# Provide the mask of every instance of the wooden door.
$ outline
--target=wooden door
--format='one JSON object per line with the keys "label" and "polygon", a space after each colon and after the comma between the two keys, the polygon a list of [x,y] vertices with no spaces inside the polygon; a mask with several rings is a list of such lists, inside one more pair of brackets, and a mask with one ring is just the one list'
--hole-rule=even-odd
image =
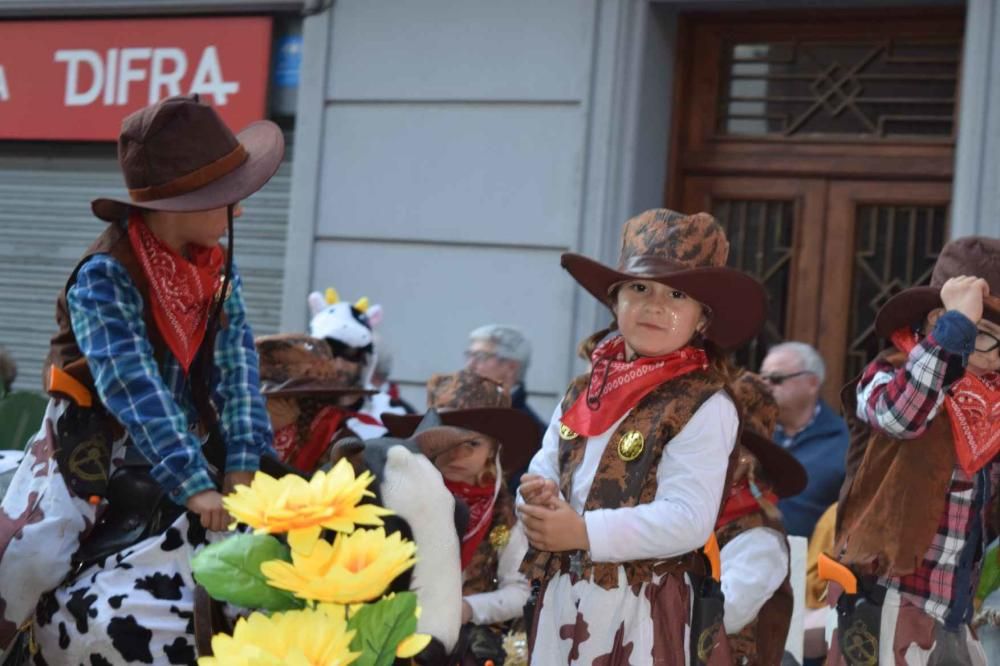
{"label": "wooden door", "polygon": [[931,12],[832,12],[800,14],[697,15],[683,19],[675,99],[684,99],[683,112],[675,114],[669,179],[666,185],[667,205],[682,211],[711,211],[726,228],[731,243],[730,264],[759,277],[769,295],[769,317],[762,334],[738,355],[741,362],[756,370],[768,347],[783,340],[802,340],[820,349],[829,369],[823,395],[836,405],[840,386],[881,349],[872,331],[875,312],[887,298],[910,285],[928,281],[936,254],[946,239],[954,149],[958,71],[962,34],[961,11],[945,10]]}

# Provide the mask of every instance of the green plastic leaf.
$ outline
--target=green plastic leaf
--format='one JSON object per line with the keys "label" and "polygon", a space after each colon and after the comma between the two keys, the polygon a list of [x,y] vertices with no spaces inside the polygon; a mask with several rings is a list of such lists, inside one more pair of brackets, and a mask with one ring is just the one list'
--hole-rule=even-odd
{"label": "green plastic leaf", "polygon": [[983,559],[979,585],[976,597],[982,601],[1000,586],[1000,548],[998,548],[998,542],[994,541],[987,549]]}
{"label": "green plastic leaf", "polygon": [[394,663],[396,648],[400,642],[415,632],[417,623],[415,614],[417,606],[416,594],[410,592],[404,592],[361,607],[348,622],[348,628],[357,630],[350,647],[353,652],[360,652],[361,655],[351,666],[390,666]]}
{"label": "green plastic leaf", "polygon": [[260,569],[262,563],[271,560],[291,561],[289,548],[271,535],[240,534],[207,546],[192,559],[192,567],[195,580],[204,587],[212,598],[248,608],[276,611],[304,608],[305,603],[289,592],[270,587]]}

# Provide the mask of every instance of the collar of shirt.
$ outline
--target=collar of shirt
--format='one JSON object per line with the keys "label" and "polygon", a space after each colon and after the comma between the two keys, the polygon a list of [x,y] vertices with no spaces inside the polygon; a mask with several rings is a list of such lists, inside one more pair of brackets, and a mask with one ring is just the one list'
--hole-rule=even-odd
{"label": "collar of shirt", "polygon": [[774,436],[775,440],[785,448],[789,448],[794,444],[797,437],[813,426],[821,411],[821,405],[817,401],[813,415],[809,422],[800,430],[794,435],[786,435],[783,428],[780,424],[776,425]]}

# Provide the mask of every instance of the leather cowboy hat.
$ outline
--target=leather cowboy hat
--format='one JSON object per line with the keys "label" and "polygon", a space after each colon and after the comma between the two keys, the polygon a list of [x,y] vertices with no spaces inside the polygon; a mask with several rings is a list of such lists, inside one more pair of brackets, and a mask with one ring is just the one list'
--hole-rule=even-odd
{"label": "leather cowboy hat", "polygon": [[743,272],[727,267],[729,244],[721,225],[707,213],[688,215],[665,209],[652,209],[632,218],[625,224],[618,267],[612,268],[579,254],[567,253],[562,255],[561,264],[581,286],[609,307],[613,306],[615,289],[623,283],[635,279],[654,280],[684,292],[711,309],[711,319],[704,336],[724,349],[733,349],[748,341],[757,334],[764,320],[766,309],[765,291],[758,281]]}
{"label": "leather cowboy hat", "polygon": [[[534,454],[541,434],[535,421],[523,411],[512,408],[510,394],[499,384],[467,369],[456,373],[434,375],[428,382],[428,409],[437,412],[441,426],[471,431],[491,437],[501,444],[500,455],[502,468],[508,471],[522,469]],[[414,434],[425,415],[400,415],[385,413],[381,418],[390,435],[406,439]],[[450,438],[452,445],[460,443],[457,438]],[[444,450],[434,450],[433,455],[438,455]]]}
{"label": "leather cowboy hat", "polygon": [[376,392],[358,387],[345,386],[338,370],[337,363],[329,346],[325,341],[302,334],[278,334],[256,338],[255,343],[259,358],[259,366],[261,393],[267,397],[324,397],[332,399],[347,395],[355,396],[370,395]]}
{"label": "leather cowboy hat", "polygon": [[212,107],[200,102],[197,95],[172,97],[137,111],[124,119],[118,141],[118,157],[128,191],[129,198],[99,198],[92,201],[92,210],[102,221],[115,222],[125,219],[131,209],[176,212],[193,212],[232,206],[260,189],[277,171],[284,154],[284,138],[278,126],[269,121],[256,121],[235,136]]}
{"label": "leather cowboy hat", "polygon": [[879,337],[888,339],[899,328],[922,325],[928,313],[943,306],[940,296],[941,288],[948,279],[964,275],[982,278],[989,284],[990,296],[984,298],[983,318],[1000,325],[1000,239],[974,236],[954,239],[943,247],[936,261],[929,285],[913,287],[902,291],[889,299],[877,313],[874,330]]}
{"label": "leather cowboy hat", "polygon": [[805,489],[808,479],[807,472],[798,460],[772,439],[778,416],[778,406],[769,385],[758,375],[746,371],[730,387],[740,411],[742,429],[739,443],[757,459],[766,479],[779,497],[789,497],[799,494]]}

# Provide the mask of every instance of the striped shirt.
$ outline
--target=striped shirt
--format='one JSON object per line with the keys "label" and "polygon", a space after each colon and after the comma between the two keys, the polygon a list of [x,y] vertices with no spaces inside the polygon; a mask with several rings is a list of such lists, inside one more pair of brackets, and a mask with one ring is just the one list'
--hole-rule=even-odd
{"label": "striped shirt", "polygon": [[[183,505],[193,495],[216,487],[202,451],[202,439],[191,430],[198,421],[188,379],[175,357],[167,350],[162,367],[157,363],[146,330],[143,299],[124,267],[109,255],[99,254],[84,263],[67,295],[73,332],[92,373],[100,400],[125,428],[135,446],[152,464],[152,475],[176,503]],[[232,293],[223,306],[229,324],[217,333],[211,379],[213,401],[220,416],[220,426],[226,449],[225,472],[258,470],[261,453],[270,451],[273,437],[265,405],[259,391],[258,360],[250,328],[247,323],[240,279],[234,268]]]}

